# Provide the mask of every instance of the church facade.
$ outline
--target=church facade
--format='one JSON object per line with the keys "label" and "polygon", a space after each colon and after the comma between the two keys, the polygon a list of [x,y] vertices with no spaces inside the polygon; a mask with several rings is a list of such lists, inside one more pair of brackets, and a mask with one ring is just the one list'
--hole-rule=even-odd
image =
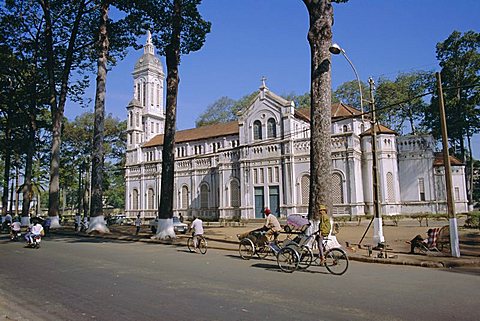
{"label": "church facade", "polygon": [[[179,131],[176,132],[175,173],[174,186],[168,192],[174,193],[174,215],[197,216],[212,220],[261,218],[263,209],[268,206],[277,216],[284,217],[293,213],[307,213],[309,191],[310,117],[308,109],[296,109],[294,103],[274,94],[263,81],[256,97],[246,109],[241,111],[235,121]],[[162,150],[165,119],[163,100],[164,71],[161,63],[154,53],[154,48],[148,35],[143,54],[138,60],[133,71],[134,95],[127,107],[127,149],[125,174],[126,192],[125,212],[130,218],[140,214],[142,218],[148,219],[157,216],[160,194]],[[443,160],[435,151],[435,144],[432,136],[400,136],[382,125],[377,127],[377,159],[381,215],[446,212],[446,197]],[[331,106],[332,121],[331,136],[333,215],[353,217],[373,213],[371,130],[370,122],[362,118],[360,110],[340,103]],[[464,165],[452,156],[451,160],[456,212],[468,212],[465,182]]]}

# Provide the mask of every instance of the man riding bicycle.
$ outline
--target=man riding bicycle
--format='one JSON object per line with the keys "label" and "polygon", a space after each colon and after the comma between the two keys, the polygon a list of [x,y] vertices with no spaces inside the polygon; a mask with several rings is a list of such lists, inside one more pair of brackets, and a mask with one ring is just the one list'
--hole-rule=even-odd
{"label": "man riding bicycle", "polygon": [[198,244],[198,236],[204,235],[202,234],[204,233],[203,226],[203,221],[195,216],[193,216],[193,220],[190,227],[189,231],[193,230],[194,231],[192,235],[193,237],[193,243],[195,248],[197,248]]}
{"label": "man riding bicycle", "polygon": [[273,237],[273,241],[275,241],[278,235],[282,228],[278,220],[275,216],[271,214],[271,210],[269,208],[265,208],[264,212],[266,219],[263,229],[268,231],[265,234],[269,242],[271,242]]}

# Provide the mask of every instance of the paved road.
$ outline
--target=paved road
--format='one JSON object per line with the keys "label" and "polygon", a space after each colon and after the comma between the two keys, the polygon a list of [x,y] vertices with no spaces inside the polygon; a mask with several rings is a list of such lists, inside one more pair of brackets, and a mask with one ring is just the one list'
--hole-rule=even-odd
{"label": "paved road", "polygon": [[26,249],[19,243],[11,243],[0,237],[0,319],[34,320],[415,320],[478,320],[478,299],[480,292],[480,276],[474,273],[454,273],[435,269],[352,262],[345,276],[334,276],[321,269],[290,274],[279,271],[274,261],[262,260],[243,261],[233,252],[210,250],[204,255],[187,253],[186,248],[165,245],[112,241],[89,238],[58,237],[45,239],[40,250]]}

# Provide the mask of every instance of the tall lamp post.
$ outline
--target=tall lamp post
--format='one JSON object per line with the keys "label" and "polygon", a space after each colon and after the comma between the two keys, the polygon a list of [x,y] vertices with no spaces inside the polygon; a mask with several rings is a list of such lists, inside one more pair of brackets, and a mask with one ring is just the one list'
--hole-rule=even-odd
{"label": "tall lamp post", "polygon": [[360,99],[361,118],[363,124],[364,118],[363,97],[363,93],[360,78],[358,73],[355,67],[352,62],[346,54],[345,50],[342,48],[336,43],[334,43],[329,49],[330,52],[335,55],[342,54],[345,58],[352,68],[356,77],[359,89]]}
{"label": "tall lamp post", "polygon": [[[376,152],[377,148],[376,114],[374,97],[373,93],[374,87],[374,82],[372,78],[369,79],[371,100],[369,102],[371,105],[371,135],[372,143],[371,141],[372,155],[372,174],[373,196],[373,207],[374,215],[373,219],[374,225],[374,233],[373,238],[374,244],[380,244],[385,242],[383,233],[382,220],[380,211],[378,169]],[[345,58],[352,68],[356,77],[358,84],[360,97],[360,101],[362,124],[364,123],[364,119],[363,96],[361,82],[357,71],[351,60],[347,57],[345,50],[335,43],[328,49],[334,55],[342,54]],[[359,243],[361,243],[365,235],[369,228],[372,221],[371,221],[364,235]]]}

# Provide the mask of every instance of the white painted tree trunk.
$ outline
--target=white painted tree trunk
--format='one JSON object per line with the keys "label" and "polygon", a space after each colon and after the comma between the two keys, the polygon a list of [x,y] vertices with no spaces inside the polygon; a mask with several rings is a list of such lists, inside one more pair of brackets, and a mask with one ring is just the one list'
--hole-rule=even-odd
{"label": "white painted tree trunk", "polygon": [[51,223],[50,228],[52,229],[59,228],[61,227],[59,219],[59,218],[58,214],[57,216],[52,216],[50,217],[51,221]]}
{"label": "white painted tree trunk", "polygon": [[158,220],[157,231],[156,235],[152,236],[152,239],[167,240],[174,239],[177,237],[176,236],[173,225],[173,218],[168,218],[170,219],[160,219]]}
{"label": "white painted tree trunk", "polygon": [[99,215],[101,216],[91,217],[90,219],[89,226],[87,230],[86,229],[86,233],[90,233],[94,231],[104,234],[110,233],[110,231],[107,226],[103,215]]}

